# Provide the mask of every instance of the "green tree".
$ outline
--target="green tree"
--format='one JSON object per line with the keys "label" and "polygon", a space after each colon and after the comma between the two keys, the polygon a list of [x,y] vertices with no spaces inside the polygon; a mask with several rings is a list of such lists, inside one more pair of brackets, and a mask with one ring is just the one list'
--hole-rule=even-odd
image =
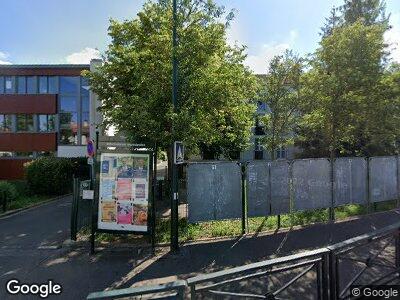
{"label": "green tree", "polygon": [[385,98],[381,95],[380,90],[384,67],[381,60],[386,55],[383,37],[384,27],[380,25],[365,26],[362,21],[358,21],[353,24],[336,28],[332,32],[332,34],[322,39],[320,46],[310,63],[310,70],[303,76],[301,93],[304,100],[302,107],[302,120],[300,125],[298,145],[305,149],[305,153],[313,156],[340,155],[362,155],[369,154],[368,149],[379,133],[386,130],[384,125],[371,120],[380,120],[379,112],[388,110]]}
{"label": "green tree", "polygon": [[[98,94],[102,102],[101,110],[105,116],[105,125],[112,124],[132,140],[146,140],[156,143],[165,150],[173,140],[183,140],[191,151],[199,150],[199,145],[217,145],[225,149],[242,149],[247,146],[255,105],[248,99],[254,99],[257,87],[257,80],[243,64],[246,57],[245,47],[229,46],[226,40],[226,30],[233,17],[232,13],[226,14],[223,8],[218,6],[211,0],[180,0],[178,10],[178,24],[177,28],[179,40],[176,54],[179,62],[179,95],[178,112],[174,114],[172,106],[172,35],[172,0],[147,1],[135,19],[122,22],[111,20],[109,31],[111,42],[104,56],[104,62],[95,72],[87,74],[93,91]],[[226,16],[226,24],[220,21]],[[174,137],[171,130],[174,126]]]}
{"label": "green tree", "polygon": [[389,29],[389,17],[385,14],[386,5],[383,0],[345,0],[343,5],[337,7],[333,7],[330,15],[326,20],[325,24],[321,29],[323,38],[330,35],[335,28],[342,26],[351,25],[358,21],[362,22],[365,26],[374,25],[381,25]]}
{"label": "green tree", "polygon": [[284,55],[275,56],[270,63],[268,73],[264,78],[262,91],[259,99],[268,105],[270,112],[261,118],[261,123],[265,125],[266,134],[262,141],[265,147],[271,154],[271,158],[275,159],[276,151],[278,147],[284,147],[293,143],[293,132],[298,120],[300,99],[299,93],[300,87],[300,79],[302,72],[303,64],[302,59],[290,51],[286,51]]}

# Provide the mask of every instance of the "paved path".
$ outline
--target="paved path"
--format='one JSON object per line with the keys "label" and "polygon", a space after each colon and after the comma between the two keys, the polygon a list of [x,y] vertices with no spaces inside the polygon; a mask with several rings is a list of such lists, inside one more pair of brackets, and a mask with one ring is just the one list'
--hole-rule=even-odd
{"label": "paved path", "polygon": [[0,299],[39,299],[31,297],[11,297],[5,293],[5,282],[11,278],[16,278],[24,282],[46,282],[49,278],[63,286],[63,294],[53,299],[84,299],[90,292],[113,288],[119,288],[152,283],[159,283],[180,278],[184,279],[200,273],[214,271],[284,255],[331,244],[386,226],[399,221],[399,213],[395,211],[375,214],[351,221],[332,224],[318,224],[291,231],[286,230],[264,235],[250,235],[246,238],[189,244],[182,247],[179,255],[170,255],[167,248],[159,249],[157,257],[151,258],[148,250],[139,251],[131,248],[110,248],[99,251],[93,256],[88,256],[88,245],[82,245],[74,248],[64,247],[58,248],[69,237],[70,205],[71,198],[65,198],[0,220]]}

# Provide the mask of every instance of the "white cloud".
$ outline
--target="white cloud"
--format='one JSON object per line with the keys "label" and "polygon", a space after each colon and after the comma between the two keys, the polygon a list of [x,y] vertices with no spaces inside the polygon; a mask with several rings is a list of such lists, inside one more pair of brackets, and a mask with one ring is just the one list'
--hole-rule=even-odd
{"label": "white cloud", "polygon": [[10,60],[9,62],[8,59],[9,55],[5,53],[0,51],[0,64],[11,64]]}
{"label": "white cloud", "polygon": [[89,64],[91,59],[93,59],[100,58],[100,54],[99,50],[93,48],[87,47],[78,52],[73,53],[67,56],[66,59],[67,63],[72,64]]}
{"label": "white cloud", "polygon": [[264,74],[268,72],[268,68],[270,63],[274,56],[279,55],[283,53],[288,49],[292,47],[294,43],[298,36],[298,32],[295,30],[291,30],[288,37],[286,42],[279,43],[275,42],[270,42],[272,43],[265,44],[260,47],[255,55],[249,55],[244,63],[252,69],[255,74]]}
{"label": "white cloud", "polygon": [[396,13],[398,14],[393,14],[391,17],[391,24],[392,26],[391,30],[387,31],[385,34],[385,40],[389,45],[390,54],[390,58],[394,61],[400,63],[400,13]]}

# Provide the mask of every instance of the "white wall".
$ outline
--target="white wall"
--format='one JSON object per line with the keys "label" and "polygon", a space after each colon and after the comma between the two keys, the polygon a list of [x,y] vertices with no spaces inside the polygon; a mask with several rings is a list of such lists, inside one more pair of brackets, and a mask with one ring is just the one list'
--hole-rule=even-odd
{"label": "white wall", "polygon": [[87,147],[85,146],[58,146],[57,152],[57,156],[60,157],[85,157],[87,153]]}

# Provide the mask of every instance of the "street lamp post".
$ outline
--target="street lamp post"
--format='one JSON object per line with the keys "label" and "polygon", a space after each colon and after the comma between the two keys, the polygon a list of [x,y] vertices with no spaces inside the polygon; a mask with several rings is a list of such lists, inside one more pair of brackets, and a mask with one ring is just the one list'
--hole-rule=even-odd
{"label": "street lamp post", "polygon": [[[172,141],[171,148],[171,153],[173,154],[172,161],[172,177],[171,188],[172,188],[171,199],[171,251],[179,251],[178,236],[178,173],[177,166],[174,161],[175,153],[174,145],[174,141]],[[172,100],[174,112],[178,111],[177,110],[178,90],[178,64],[176,52],[177,44],[177,0],[173,0],[173,28],[172,61],[173,65]],[[172,136],[174,140],[174,129],[172,125]]]}

